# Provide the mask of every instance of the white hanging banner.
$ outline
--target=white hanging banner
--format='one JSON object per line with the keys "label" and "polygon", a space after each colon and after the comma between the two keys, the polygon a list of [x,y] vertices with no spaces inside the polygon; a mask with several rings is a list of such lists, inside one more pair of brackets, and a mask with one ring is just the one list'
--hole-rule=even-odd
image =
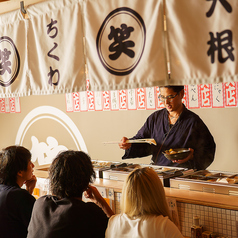
{"label": "white hanging banner", "polygon": [[[96,0],[49,0],[26,7],[28,19],[24,19],[20,10],[14,11],[0,15],[0,98],[6,97],[10,98],[31,95],[79,92],[89,92],[80,94],[80,99],[89,101],[80,101],[81,110],[111,110],[111,101],[115,110],[155,108],[154,97],[148,97],[152,90],[144,89],[168,84],[203,85],[201,93],[201,107],[212,107],[214,96],[208,93],[212,84],[229,83],[238,81],[238,33],[237,29],[238,15],[238,0],[207,1],[187,0]],[[236,106],[236,100],[229,100],[231,95],[228,90],[227,97],[221,98],[217,89],[215,107],[228,106]],[[102,100],[97,104],[93,101],[100,95],[95,91],[102,91]],[[118,95],[114,94],[113,98],[108,90],[125,90]],[[164,9],[166,14],[167,32],[164,31]],[[200,107],[200,100],[197,104],[191,101],[192,107]],[[229,88],[233,93],[234,84],[229,84]],[[89,80],[89,88],[86,84],[86,73]],[[126,98],[134,99],[126,104]],[[167,59],[171,63],[168,70]],[[139,101],[134,101],[135,96]],[[167,77],[170,70],[170,78]]]}
{"label": "white hanging banner", "polygon": [[28,94],[28,89],[26,86],[27,78],[27,49],[26,32],[25,21],[21,15],[20,11],[13,11],[13,12],[2,14],[0,20],[0,97],[4,97],[23,96]]}
{"label": "white hanging banner", "polygon": [[67,93],[86,90],[85,62],[83,41],[82,6],[82,1],[76,0],[56,0],[54,1],[47,1],[29,6],[26,10],[29,18],[24,19],[20,10],[15,11],[1,15],[0,20],[0,97],[26,96],[31,95],[62,93]]}
{"label": "white hanging banner", "polygon": [[170,55],[171,84],[204,84],[226,82],[238,80],[238,33],[237,29],[238,17],[238,0],[203,1],[191,0],[166,0],[166,16],[167,22],[169,55]]}
{"label": "white hanging banner", "polygon": [[92,0],[90,1],[85,1],[85,35],[87,64],[88,68],[88,75],[90,82],[90,90],[98,91],[105,90],[114,90],[147,87],[158,85],[162,85],[167,83],[167,66],[164,47],[163,28],[163,5],[161,0],[144,0],[140,1],[136,0],[119,0],[115,1],[101,0]]}
{"label": "white hanging banner", "polygon": [[26,23],[28,26],[28,52],[31,81],[30,83],[32,94],[41,94],[66,93],[86,90],[85,63],[84,56],[83,41],[82,14],[81,1],[75,0],[58,0],[54,1],[47,1],[27,7],[27,12],[30,19]]}

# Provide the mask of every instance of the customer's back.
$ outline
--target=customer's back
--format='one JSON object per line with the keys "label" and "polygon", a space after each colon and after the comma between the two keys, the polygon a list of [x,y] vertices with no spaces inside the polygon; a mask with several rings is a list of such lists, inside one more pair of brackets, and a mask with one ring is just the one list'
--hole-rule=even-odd
{"label": "customer's back", "polygon": [[21,146],[10,146],[3,149],[0,153],[0,238],[26,238],[27,234],[27,228],[29,224],[34,203],[36,199],[25,189],[20,188],[26,180],[31,180],[31,192],[35,186],[36,180],[32,173],[34,165],[31,162],[31,155],[30,151],[25,148]]}
{"label": "customer's back", "polygon": [[121,209],[122,213],[111,217],[109,220],[108,226],[106,232],[106,238],[158,238],[156,237],[165,238],[181,238],[183,237],[176,225],[170,220],[170,215],[163,186],[157,174],[152,168],[145,167],[143,168],[137,168],[129,174],[124,184],[121,199]]}

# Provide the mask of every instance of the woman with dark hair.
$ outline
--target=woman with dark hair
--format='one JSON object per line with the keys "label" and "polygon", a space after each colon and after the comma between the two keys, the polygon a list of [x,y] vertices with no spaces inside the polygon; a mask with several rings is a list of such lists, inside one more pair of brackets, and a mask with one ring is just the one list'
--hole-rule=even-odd
{"label": "woman with dark hair", "polygon": [[[197,170],[201,170],[205,169],[213,162],[214,158],[216,145],[212,136],[209,130],[200,117],[192,111],[188,110],[182,102],[184,95],[184,86],[163,86],[159,87],[160,92],[159,99],[164,104],[165,108],[156,111],[149,116],[144,124],[134,137],[130,139],[138,139],[153,138],[156,142],[157,145],[150,145],[145,143],[135,144],[127,143],[128,139],[124,136],[118,146],[126,151],[122,159],[142,157],[152,155],[152,163],[161,166],[171,166],[180,167]],[[172,161],[167,159],[162,152],[172,149],[176,149],[178,148],[187,148],[190,150],[190,154],[185,158],[181,160],[176,160]]]}
{"label": "woman with dark hair", "polygon": [[[28,238],[44,238],[49,237],[53,238],[78,237],[100,238],[105,236],[105,232],[109,217],[114,214],[104,199],[97,190],[97,189],[89,184],[93,182],[95,175],[90,157],[85,153],[81,151],[73,151],[69,150],[61,153],[54,159],[50,167],[49,176],[49,180],[50,190],[53,195],[47,195],[39,198],[36,202],[34,206],[31,219],[28,230]],[[94,202],[87,202],[82,201],[82,196],[84,192],[85,197],[90,199]]]}
{"label": "woman with dark hair", "polygon": [[179,230],[171,220],[168,206],[165,195],[164,189],[159,177],[153,168],[147,167],[142,168],[137,168],[129,174],[123,186],[121,201],[121,213],[111,217],[109,220],[108,227],[106,231],[106,238],[127,238],[131,237],[142,238],[181,238],[183,237]]}
{"label": "woman with dark hair", "polygon": [[[32,210],[35,200],[35,199],[32,195],[36,182],[36,178],[33,174],[33,170],[34,166],[31,160],[31,154],[29,150],[21,146],[10,146],[0,151],[0,238],[26,238],[27,234],[27,228],[30,221]],[[23,184],[25,184],[26,189],[22,189]]]}

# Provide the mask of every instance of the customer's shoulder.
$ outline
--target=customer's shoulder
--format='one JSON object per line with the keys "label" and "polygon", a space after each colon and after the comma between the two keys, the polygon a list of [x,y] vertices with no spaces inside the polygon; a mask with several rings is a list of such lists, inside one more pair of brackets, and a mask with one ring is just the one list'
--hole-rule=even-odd
{"label": "customer's shoulder", "polygon": [[36,204],[50,203],[51,202],[57,201],[57,197],[50,195],[45,195],[40,197],[36,200]]}

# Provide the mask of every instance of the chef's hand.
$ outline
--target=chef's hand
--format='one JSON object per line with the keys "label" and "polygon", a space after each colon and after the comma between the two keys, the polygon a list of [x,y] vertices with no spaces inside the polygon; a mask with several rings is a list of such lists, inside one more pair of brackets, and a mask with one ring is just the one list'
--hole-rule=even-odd
{"label": "chef's hand", "polygon": [[87,190],[85,191],[84,192],[84,197],[89,199],[100,207],[101,207],[105,214],[109,217],[110,217],[115,214],[114,213],[111,209],[110,207],[105,200],[101,195],[97,189],[96,187],[89,185]]}
{"label": "chef's hand", "polygon": [[173,160],[173,163],[177,163],[180,164],[184,163],[193,158],[193,155],[194,151],[191,147],[190,149],[189,147],[190,153],[185,159],[181,160]]}
{"label": "chef's hand", "polygon": [[125,137],[123,137],[120,142],[119,145],[120,148],[126,150],[130,148],[131,147],[131,143],[127,143],[125,142],[129,139]]}
{"label": "chef's hand", "polygon": [[31,195],[33,193],[37,180],[35,175],[33,175],[31,179],[25,181],[24,184],[26,185],[26,189]]}

